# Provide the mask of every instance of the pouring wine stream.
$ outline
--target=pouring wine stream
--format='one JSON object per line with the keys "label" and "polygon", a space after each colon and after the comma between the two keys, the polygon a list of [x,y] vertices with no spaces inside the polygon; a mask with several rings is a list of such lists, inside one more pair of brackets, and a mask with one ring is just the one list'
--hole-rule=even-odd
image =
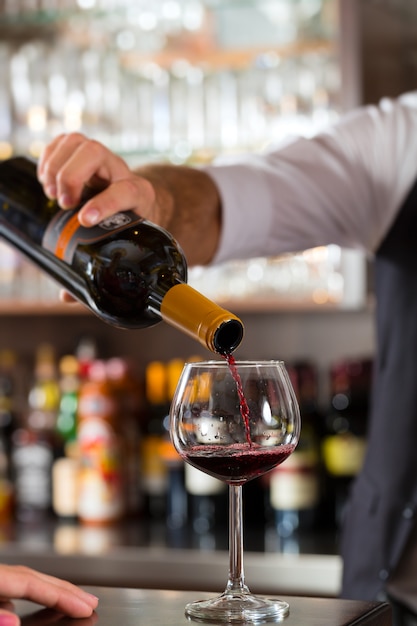
{"label": "pouring wine stream", "polygon": [[252,447],[252,441],[250,432],[249,415],[249,409],[248,404],[246,400],[240,375],[237,369],[236,361],[232,353],[229,353],[224,356],[228,365],[233,378],[235,380],[240,404],[240,411],[242,419],[244,423],[247,443]]}

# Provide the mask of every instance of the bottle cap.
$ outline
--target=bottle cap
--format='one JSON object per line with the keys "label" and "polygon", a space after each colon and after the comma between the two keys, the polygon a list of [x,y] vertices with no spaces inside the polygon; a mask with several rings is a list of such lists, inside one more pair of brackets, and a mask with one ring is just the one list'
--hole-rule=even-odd
{"label": "bottle cap", "polygon": [[170,289],[164,297],[161,307],[161,313],[162,317],[176,327],[200,341],[204,346],[213,352],[221,354],[230,354],[240,345],[244,333],[243,324],[239,318],[216,304],[185,283],[179,283]]}

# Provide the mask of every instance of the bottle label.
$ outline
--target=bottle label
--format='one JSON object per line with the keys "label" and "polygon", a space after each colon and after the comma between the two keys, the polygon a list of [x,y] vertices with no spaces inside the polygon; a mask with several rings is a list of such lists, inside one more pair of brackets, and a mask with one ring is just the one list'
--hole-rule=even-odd
{"label": "bottle label", "polygon": [[86,521],[102,522],[115,520],[122,516],[125,511],[125,479],[123,442],[106,420],[99,418],[81,419],[78,431],[80,458],[80,467],[78,487],[78,514],[80,518]]}
{"label": "bottle label", "polygon": [[165,494],[167,490],[167,468],[160,454],[162,438],[156,435],[149,435],[143,439],[141,446],[141,477],[143,490],[148,494],[153,495],[158,495]]}
{"label": "bottle label", "polygon": [[88,393],[84,392],[80,394],[78,405],[78,414],[80,418],[97,417],[105,418],[113,416],[116,410],[116,406],[112,397],[101,392],[97,389],[95,394],[94,389],[90,389]]}
{"label": "bottle label", "polygon": [[270,502],[273,509],[278,510],[304,510],[313,508],[318,505],[320,494],[320,490],[318,469],[316,456],[307,452],[295,452],[286,464],[277,467],[271,474],[270,479]]}
{"label": "bottle label", "polygon": [[15,486],[16,498],[18,507],[26,507],[36,509],[46,510],[51,504],[51,473],[53,461],[53,451],[51,446],[47,442],[39,441],[34,441],[15,448],[12,454],[12,460],[15,476]]}
{"label": "bottle label", "polygon": [[71,263],[77,246],[81,244],[92,244],[106,238],[111,234],[115,234],[143,221],[143,218],[130,211],[117,213],[103,220],[95,226],[87,228],[80,225],[77,210],[69,211],[62,210],[56,213],[48,225],[43,237],[42,246],[70,265]]}
{"label": "bottle label", "polygon": [[205,473],[191,465],[187,464],[185,466],[185,484],[187,492],[192,495],[201,496],[209,496],[221,493],[227,488],[226,484],[222,481]]}
{"label": "bottle label", "polygon": [[324,439],[323,444],[323,457],[325,466],[329,474],[336,476],[348,476],[353,477],[357,475],[361,469],[366,451],[366,439],[356,436],[351,433],[344,433],[329,436]]}

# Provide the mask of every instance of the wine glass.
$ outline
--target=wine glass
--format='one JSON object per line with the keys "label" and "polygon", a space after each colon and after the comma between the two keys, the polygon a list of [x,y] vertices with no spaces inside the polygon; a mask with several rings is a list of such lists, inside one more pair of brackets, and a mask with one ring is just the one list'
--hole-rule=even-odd
{"label": "wine glass", "polygon": [[229,484],[229,576],[224,593],[213,599],[201,600],[187,604],[185,610],[187,616],[197,621],[226,622],[246,622],[279,621],[289,613],[289,603],[253,595],[245,584],[243,562],[242,485],[248,481],[264,474],[284,461],[293,451],[298,441],[300,426],[300,416],[297,401],[284,363],[280,361],[236,361],[231,355],[224,361],[186,362],[179,380],[170,410],[171,435],[174,446],[185,461],[206,473]]}

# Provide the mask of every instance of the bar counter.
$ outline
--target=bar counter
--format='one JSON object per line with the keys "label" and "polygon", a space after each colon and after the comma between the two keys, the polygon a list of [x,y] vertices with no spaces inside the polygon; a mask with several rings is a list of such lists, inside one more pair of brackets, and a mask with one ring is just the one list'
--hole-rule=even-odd
{"label": "bar counter", "polygon": [[[228,571],[227,528],[208,544],[206,534],[202,545],[192,541],[189,531],[167,537],[166,530],[155,525],[145,531],[144,524],[135,522],[113,527],[85,527],[75,523],[60,523],[55,520],[43,520],[32,524],[14,525],[9,534],[0,535],[0,562],[8,564],[23,564],[46,573],[70,580],[76,584],[111,587],[205,591],[220,593],[225,585]],[[247,584],[256,593],[335,597],[339,594],[341,575],[341,560],[323,540],[320,544],[297,544],[287,553],[288,546],[278,545],[274,536],[266,536],[261,532],[246,532],[244,564]]]}
{"label": "bar counter", "polygon": [[[190,626],[192,622],[186,618],[184,611],[185,603],[195,599],[206,598],[209,594],[182,591],[127,589],[99,587],[88,587],[87,590],[99,597],[99,605],[96,613],[89,618],[75,620],[48,609],[40,609],[38,605],[25,601],[15,601],[15,612],[22,617],[22,626],[114,626],[118,624],[125,626]],[[391,611],[389,605],[377,603],[330,599],[297,597],[283,597],[290,605],[290,615],[281,622],[285,626],[358,626],[362,624],[368,626],[391,626]]]}
{"label": "bar counter", "polygon": [[[100,554],[61,554],[32,546],[31,548],[9,544],[0,548],[0,562],[13,565],[23,564],[48,574],[67,579],[79,585],[97,585],[113,587],[128,587],[152,589],[166,588],[180,590],[206,590],[221,593],[226,583],[228,568],[228,553],[223,551],[176,550],[163,548],[115,548]],[[285,555],[248,552],[244,558],[246,583],[254,593],[278,594],[282,593],[302,595],[334,597],[338,595],[340,584],[341,562],[339,557],[330,555]]]}

